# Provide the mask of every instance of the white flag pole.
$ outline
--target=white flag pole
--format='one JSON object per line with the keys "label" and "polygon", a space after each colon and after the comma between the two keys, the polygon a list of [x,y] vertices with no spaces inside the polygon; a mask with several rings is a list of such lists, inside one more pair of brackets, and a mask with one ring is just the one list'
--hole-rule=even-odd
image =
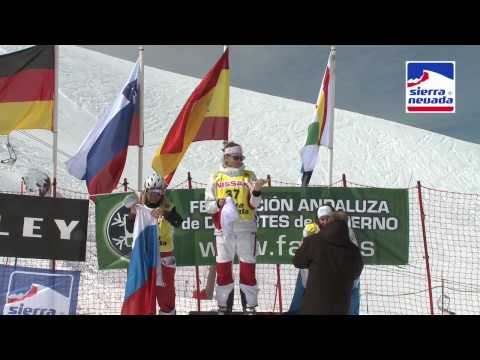
{"label": "white flag pole", "polygon": [[[58,120],[59,86],[59,45],[54,45],[54,67],[55,83],[54,98],[53,121],[52,125],[53,139],[53,175],[52,184],[53,192],[52,196],[56,198],[57,180],[57,164],[58,142]],[[50,260],[50,269],[55,272],[55,259]]]}
{"label": "white flag pole", "polygon": [[[225,50],[226,52],[229,47],[228,45],[224,45],[223,50],[225,54]],[[229,85],[230,87],[230,84]],[[228,142],[228,139],[227,140]]]}
{"label": "white flag pole", "polygon": [[140,84],[139,113],[139,135],[138,158],[138,190],[140,193],[143,189],[143,158],[144,136],[144,57],[143,59],[144,51],[144,47],[140,45],[139,50],[140,73],[139,76]]}
{"label": "white flag pole", "polygon": [[53,192],[54,190],[53,196],[56,196],[57,170],[57,164],[58,142],[58,114],[59,92],[59,88],[58,84],[59,78],[59,46],[55,44],[54,51],[54,63],[55,85],[54,98],[53,121],[52,127],[53,135],[53,185],[54,183]]}
{"label": "white flag pole", "polygon": [[[208,273],[206,285],[204,289],[207,295],[207,299],[211,300],[213,297],[214,290],[215,286],[216,274],[216,267],[215,265],[211,265]],[[224,45],[223,48],[224,53],[229,47],[228,45]],[[196,295],[200,298],[200,293]]]}
{"label": "white flag pole", "polygon": [[336,62],[336,50],[335,46],[331,46],[331,60],[332,58],[331,66],[331,70],[332,92],[332,98],[331,96],[332,104],[331,123],[330,136],[329,143],[331,144],[329,160],[329,183],[331,187],[333,183],[332,175],[333,176],[332,172],[333,168],[333,141],[334,125],[335,103],[335,92]]}

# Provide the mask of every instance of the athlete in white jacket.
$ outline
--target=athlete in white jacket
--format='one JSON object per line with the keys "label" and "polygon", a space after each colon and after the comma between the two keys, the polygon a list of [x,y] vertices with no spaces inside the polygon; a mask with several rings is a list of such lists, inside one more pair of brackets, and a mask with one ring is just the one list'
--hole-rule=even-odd
{"label": "athlete in white jacket", "polygon": [[243,162],[244,158],[241,146],[233,142],[225,144],[224,151],[223,166],[211,176],[205,194],[207,212],[213,215],[215,242],[217,279],[215,296],[219,307],[219,313],[227,313],[232,311],[234,292],[234,283],[232,265],[236,253],[240,263],[240,285],[241,299],[244,312],[255,312],[255,308],[258,304],[257,299],[258,290],[255,273],[256,256],[258,252],[258,245],[256,237],[257,227],[255,209],[261,204],[261,189],[266,180],[257,180],[255,173],[245,169]]}

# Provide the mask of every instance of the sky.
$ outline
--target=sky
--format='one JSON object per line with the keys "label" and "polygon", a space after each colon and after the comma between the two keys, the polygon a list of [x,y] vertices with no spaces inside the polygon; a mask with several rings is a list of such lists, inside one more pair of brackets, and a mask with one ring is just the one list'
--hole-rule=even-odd
{"label": "sky", "polygon": [[[336,107],[347,110],[381,118],[431,131],[473,143],[480,144],[480,109],[476,106],[480,79],[480,46],[472,45],[434,45],[430,46],[380,45],[338,45],[337,50]],[[329,45],[235,45],[230,47],[231,86],[296,100],[315,103],[317,98],[329,52]],[[456,114],[405,114],[405,61],[452,61],[456,61]],[[203,76],[221,54],[224,46],[202,45],[146,45],[144,54],[145,64],[153,67],[199,78]],[[137,56],[138,45],[84,45],[83,47],[134,62]]]}

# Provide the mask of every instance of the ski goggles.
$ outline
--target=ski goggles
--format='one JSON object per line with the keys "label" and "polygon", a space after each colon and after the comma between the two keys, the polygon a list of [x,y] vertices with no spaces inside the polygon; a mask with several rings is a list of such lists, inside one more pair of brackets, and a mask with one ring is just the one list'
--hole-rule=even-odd
{"label": "ski goggles", "polygon": [[163,189],[148,189],[147,192],[151,194],[161,195],[165,193],[165,190]]}

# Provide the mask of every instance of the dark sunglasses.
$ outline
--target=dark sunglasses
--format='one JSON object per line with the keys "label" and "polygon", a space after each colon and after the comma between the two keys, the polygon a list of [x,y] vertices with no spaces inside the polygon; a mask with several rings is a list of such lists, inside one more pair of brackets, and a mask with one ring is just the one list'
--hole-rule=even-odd
{"label": "dark sunglasses", "polygon": [[232,159],[237,161],[239,160],[243,160],[246,158],[243,156],[231,156]]}

